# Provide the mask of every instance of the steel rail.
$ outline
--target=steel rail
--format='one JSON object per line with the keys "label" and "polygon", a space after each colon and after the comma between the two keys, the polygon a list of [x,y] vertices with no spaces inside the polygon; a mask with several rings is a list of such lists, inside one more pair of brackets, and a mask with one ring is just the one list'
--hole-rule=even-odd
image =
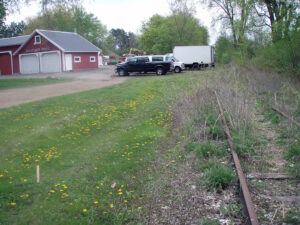
{"label": "steel rail", "polygon": [[284,117],[285,117],[290,120],[294,123],[299,127],[300,127],[300,123],[296,121],[285,113],[283,112],[282,112],[276,108],[274,107],[272,107],[273,112],[274,111],[278,114]]}
{"label": "steel rail", "polygon": [[250,222],[251,225],[259,225],[258,219],[255,211],[254,207],[248,187],[246,181],[240,162],[240,161],[236,152],[234,149],[234,145],[230,130],[227,124],[223,109],[217,93],[218,92],[214,91],[216,97],[223,123],[223,127],[227,137],[231,151],[231,152],[236,169],[240,183],[240,188],[242,192],[242,196],[245,204],[245,210],[249,216]]}

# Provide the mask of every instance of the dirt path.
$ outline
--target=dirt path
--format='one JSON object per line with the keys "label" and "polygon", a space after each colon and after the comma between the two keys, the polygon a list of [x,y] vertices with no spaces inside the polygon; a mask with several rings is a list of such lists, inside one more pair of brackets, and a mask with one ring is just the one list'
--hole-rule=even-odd
{"label": "dirt path", "polygon": [[[10,89],[0,91],[0,108],[6,108],[22,104],[41,100],[46,99],[52,97],[64,95],[79,92],[111,86],[117,84],[121,83],[128,79],[124,77],[119,77],[113,76],[113,72],[110,68],[109,70],[105,70],[102,74],[97,71],[92,72],[88,71],[79,73],[69,74],[68,78],[74,79],[74,81],[40,86],[27,87]],[[62,73],[62,77],[66,77],[66,75]]]}

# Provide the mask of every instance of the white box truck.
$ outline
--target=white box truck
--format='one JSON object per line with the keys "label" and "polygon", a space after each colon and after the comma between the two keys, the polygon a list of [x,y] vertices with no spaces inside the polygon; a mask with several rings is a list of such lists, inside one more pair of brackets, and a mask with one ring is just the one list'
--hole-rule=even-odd
{"label": "white box truck", "polygon": [[202,67],[209,67],[209,66],[213,67],[214,65],[214,47],[212,46],[175,46],[173,50],[173,53],[174,57],[184,63],[187,68],[199,69]]}

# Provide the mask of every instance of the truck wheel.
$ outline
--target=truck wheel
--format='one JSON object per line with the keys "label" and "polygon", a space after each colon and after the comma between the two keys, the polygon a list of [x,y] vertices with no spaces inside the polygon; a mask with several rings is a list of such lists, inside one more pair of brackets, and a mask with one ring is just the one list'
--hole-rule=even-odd
{"label": "truck wheel", "polygon": [[176,73],[180,73],[181,72],[181,68],[179,67],[175,67],[174,72]]}
{"label": "truck wheel", "polygon": [[123,69],[122,68],[119,72],[119,76],[125,76],[129,74]]}
{"label": "truck wheel", "polygon": [[198,63],[194,63],[192,69],[195,70],[199,70],[200,68],[199,69],[199,64]]}
{"label": "truck wheel", "polygon": [[159,66],[156,70],[156,74],[159,75],[163,75],[164,74],[164,70],[160,67]]}

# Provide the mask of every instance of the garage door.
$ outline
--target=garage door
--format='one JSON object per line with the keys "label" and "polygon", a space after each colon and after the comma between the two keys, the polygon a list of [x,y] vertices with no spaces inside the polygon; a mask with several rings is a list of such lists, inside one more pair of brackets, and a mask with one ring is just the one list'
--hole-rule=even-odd
{"label": "garage door", "polygon": [[28,55],[21,55],[20,58],[20,67],[21,71],[19,71],[23,74],[28,74],[39,73],[39,63],[38,56],[35,54],[32,54]]}
{"label": "garage door", "polygon": [[60,72],[61,70],[61,66],[60,62],[61,62],[60,58],[60,54],[57,52],[53,52],[49,53],[42,53],[41,56],[41,72],[44,73],[49,73]]}
{"label": "garage door", "polygon": [[0,53],[0,75],[11,75],[12,73],[12,68],[11,55],[8,53]]}

